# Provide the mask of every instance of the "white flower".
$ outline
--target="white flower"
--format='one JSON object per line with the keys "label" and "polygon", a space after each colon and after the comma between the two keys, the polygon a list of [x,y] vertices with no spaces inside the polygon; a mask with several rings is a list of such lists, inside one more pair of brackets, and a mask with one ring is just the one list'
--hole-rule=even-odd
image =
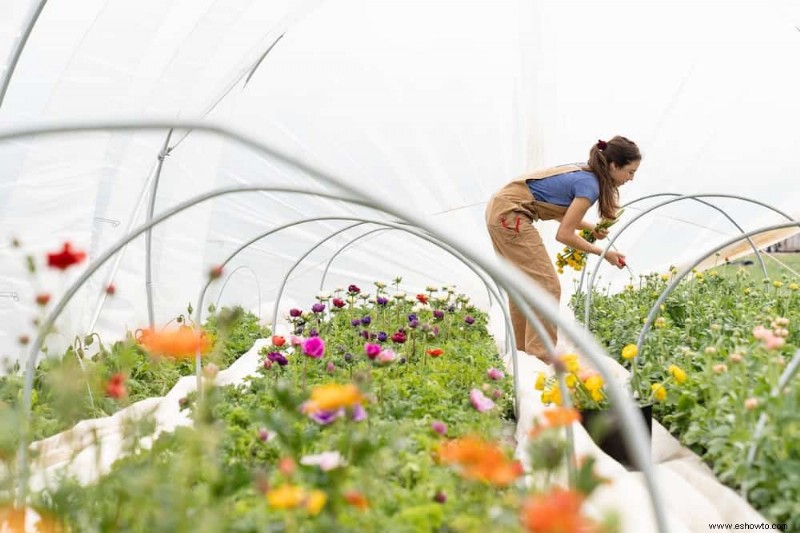
{"label": "white flower", "polygon": [[377,281],[373,283],[377,288],[382,289],[386,287],[386,285],[385,283],[380,281]]}
{"label": "white flower", "polygon": [[438,289],[437,288],[431,285],[429,285],[424,289],[428,292],[434,292]]}
{"label": "white flower", "polygon": [[449,296],[447,295],[437,295],[434,297],[435,301],[445,303],[443,302],[447,302],[449,300]]}
{"label": "white flower", "polygon": [[406,299],[405,298],[407,293],[400,291],[393,293],[393,297],[398,300]]}
{"label": "white flower", "polygon": [[331,297],[330,293],[326,292],[319,292],[317,295],[317,299],[320,301],[326,301],[330,299]]}
{"label": "white flower", "polygon": [[300,459],[300,463],[304,465],[318,465],[322,471],[329,471],[346,465],[346,461],[339,451],[329,451],[314,455],[305,456]]}

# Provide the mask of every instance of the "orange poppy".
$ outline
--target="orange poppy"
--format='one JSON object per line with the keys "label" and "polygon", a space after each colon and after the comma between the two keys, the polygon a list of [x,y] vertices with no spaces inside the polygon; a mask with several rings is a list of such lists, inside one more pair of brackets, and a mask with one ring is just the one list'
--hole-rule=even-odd
{"label": "orange poppy", "polygon": [[441,356],[444,352],[443,349],[439,348],[433,348],[435,349],[430,349],[426,352],[429,356],[433,357],[437,357]]}
{"label": "orange poppy", "polygon": [[211,343],[202,330],[185,326],[172,330],[158,331],[151,329],[144,329],[138,339],[139,344],[152,355],[156,355],[180,359],[193,358],[199,351],[202,355],[211,349]]}
{"label": "orange poppy", "polygon": [[583,496],[576,492],[555,487],[550,493],[531,495],[523,504],[520,518],[525,531],[539,533],[588,533],[597,531],[595,524],[580,514],[580,509],[583,502]]}
{"label": "orange poppy", "polygon": [[439,460],[445,463],[454,465],[463,477],[487,482],[494,485],[503,486],[510,484],[524,473],[521,462],[508,459],[501,449],[496,445],[473,436],[468,436],[446,442],[440,445],[438,451]]}
{"label": "orange poppy", "polygon": [[344,499],[348,504],[361,510],[366,510],[369,506],[368,500],[366,498],[362,493],[354,490],[350,490],[344,494]]}
{"label": "orange poppy", "polygon": [[535,437],[544,430],[568,426],[575,422],[580,421],[581,417],[579,412],[573,408],[561,407],[555,407],[542,412],[545,419],[545,423],[536,423],[529,433],[529,437]]}

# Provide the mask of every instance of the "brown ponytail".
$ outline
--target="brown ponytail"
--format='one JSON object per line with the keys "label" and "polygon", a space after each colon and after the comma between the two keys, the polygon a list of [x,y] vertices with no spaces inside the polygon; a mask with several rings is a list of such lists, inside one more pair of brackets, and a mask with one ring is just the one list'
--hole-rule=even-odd
{"label": "brown ponytail", "polygon": [[633,141],[621,136],[616,136],[608,141],[599,141],[591,147],[588,162],[589,169],[597,176],[600,189],[598,208],[601,218],[614,219],[618,210],[618,200],[619,196],[618,189],[609,172],[609,166],[612,161],[616,167],[620,168],[632,162],[641,160],[641,155],[637,146]]}

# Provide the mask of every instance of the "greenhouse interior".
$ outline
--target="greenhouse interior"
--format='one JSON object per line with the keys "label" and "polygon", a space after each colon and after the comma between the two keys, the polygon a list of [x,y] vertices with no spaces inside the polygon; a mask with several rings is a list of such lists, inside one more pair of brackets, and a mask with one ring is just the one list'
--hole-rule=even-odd
{"label": "greenhouse interior", "polygon": [[[696,532],[737,529],[800,531],[800,258],[798,254],[800,150],[800,3],[792,0],[677,1],[397,0],[3,0],[0,8],[0,532],[188,531],[195,532]],[[499,200],[514,204],[495,221]]]}

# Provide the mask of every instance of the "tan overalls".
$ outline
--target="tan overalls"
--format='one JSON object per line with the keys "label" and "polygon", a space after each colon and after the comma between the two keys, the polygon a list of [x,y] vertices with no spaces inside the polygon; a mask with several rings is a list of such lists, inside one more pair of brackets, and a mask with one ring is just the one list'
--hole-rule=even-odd
{"label": "tan overalls", "polygon": [[[486,207],[486,225],[496,253],[514,264],[552,295],[556,300],[560,300],[561,290],[560,283],[554,267],[554,260],[549,256],[539,233],[533,225],[532,221],[560,219],[568,208],[535,200],[525,181],[533,179],[542,179],[583,169],[576,165],[563,165],[524,175],[512,181],[493,195]],[[516,305],[509,298],[509,308],[517,349],[523,350],[528,354],[547,360],[547,355],[543,343]],[[543,320],[543,324],[555,346],[557,340],[557,326]]]}

